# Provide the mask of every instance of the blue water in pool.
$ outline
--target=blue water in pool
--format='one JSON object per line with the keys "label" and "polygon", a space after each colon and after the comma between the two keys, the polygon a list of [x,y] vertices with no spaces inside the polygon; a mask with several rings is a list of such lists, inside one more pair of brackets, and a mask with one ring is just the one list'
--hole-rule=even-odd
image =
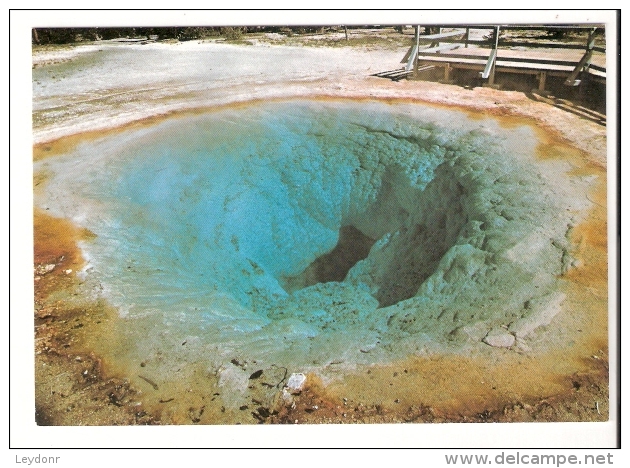
{"label": "blue water in pool", "polygon": [[[516,222],[506,228],[506,217],[487,213],[489,205],[505,203],[515,182],[524,192],[511,196],[541,197],[539,189],[524,189],[536,179],[505,154],[532,153],[537,142],[529,128],[512,129],[508,138],[493,120],[472,120],[462,112],[403,104],[291,101],[254,105],[168,119],[149,128],[124,131],[117,136],[83,143],[70,153],[41,163],[35,168],[52,172],[48,187],[35,203],[92,230],[97,237],[81,244],[89,264],[82,273],[88,285],[114,305],[129,323],[143,323],[133,340],[157,340],[156,329],[172,328],[177,341],[183,336],[200,337],[200,354],[212,343],[214,355],[229,355],[235,348],[279,363],[283,358],[319,364],[341,358],[351,360],[374,359],[392,352],[392,343],[413,335],[418,344],[432,341],[431,328],[393,330],[385,306],[426,317],[468,288],[475,275],[486,277],[489,286],[508,273],[520,280],[532,278],[508,265],[503,271],[494,272],[479,232],[496,241],[520,237],[525,229]],[[292,292],[283,285],[337,245],[341,227],[352,226],[375,242],[366,258],[357,262],[344,281],[320,283]],[[461,289],[441,285],[448,272],[456,283],[461,275]],[[463,299],[473,306],[478,294],[484,294],[483,285]],[[502,294],[507,298],[515,291],[508,279]],[[434,322],[437,335],[451,330]],[[499,179],[512,173],[503,188]]]}

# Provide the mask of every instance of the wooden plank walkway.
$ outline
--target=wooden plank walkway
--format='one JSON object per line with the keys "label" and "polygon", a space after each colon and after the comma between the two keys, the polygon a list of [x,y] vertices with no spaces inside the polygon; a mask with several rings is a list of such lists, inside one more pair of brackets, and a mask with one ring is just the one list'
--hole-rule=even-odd
{"label": "wooden plank walkway", "polygon": [[[481,79],[493,86],[496,73],[514,73],[535,75],[539,81],[538,90],[544,91],[547,76],[557,76],[564,77],[566,86],[578,86],[584,78],[606,82],[606,62],[605,47],[595,45],[595,26],[562,26],[568,29],[581,29],[589,34],[583,46],[575,43],[551,42],[547,39],[539,43],[530,39],[506,40],[500,35],[508,30],[543,30],[556,29],[561,26],[524,26],[459,26],[456,30],[421,36],[417,25],[414,42],[401,62],[407,64],[398,76],[409,77],[422,71],[437,67],[444,68],[444,81],[449,82],[453,69],[466,69],[478,71]],[[470,39],[470,29],[483,29],[492,32],[481,40]]]}

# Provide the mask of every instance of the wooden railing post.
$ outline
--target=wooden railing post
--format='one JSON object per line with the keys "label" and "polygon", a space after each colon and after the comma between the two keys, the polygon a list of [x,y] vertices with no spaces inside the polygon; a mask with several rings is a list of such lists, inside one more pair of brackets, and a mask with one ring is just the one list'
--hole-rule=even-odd
{"label": "wooden railing post", "polygon": [[498,50],[499,34],[500,27],[498,25],[495,27],[494,34],[494,45],[495,57],[492,66],[488,82],[491,85],[495,84],[494,83],[495,78],[496,60],[498,54]]}
{"label": "wooden railing post", "polygon": [[414,70],[413,75],[415,79],[417,79],[418,73],[418,66],[419,62],[418,58],[419,42],[420,29],[420,25],[416,25],[415,28],[415,49],[414,66]]}
{"label": "wooden railing post", "polygon": [[597,28],[592,28],[589,32],[587,39],[585,52],[583,56],[574,69],[564,82],[565,85],[570,86],[576,86],[580,84],[582,80],[577,79],[581,72],[589,67],[592,57],[594,45],[594,34]]}
{"label": "wooden railing post", "polygon": [[480,78],[484,79],[488,79],[488,85],[492,86],[494,84],[495,72],[496,61],[498,52],[498,48],[499,26],[495,26],[494,31],[494,45],[490,52],[484,71],[479,74]]}

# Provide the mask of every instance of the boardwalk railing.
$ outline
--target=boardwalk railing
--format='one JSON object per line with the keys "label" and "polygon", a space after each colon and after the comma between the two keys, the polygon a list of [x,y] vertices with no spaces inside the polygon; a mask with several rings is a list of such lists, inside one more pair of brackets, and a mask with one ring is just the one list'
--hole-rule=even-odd
{"label": "boardwalk railing", "polygon": [[[420,35],[420,26],[415,27],[414,43],[400,62],[406,65],[400,70],[404,76],[417,75],[419,71],[437,67],[444,68],[444,81],[450,82],[452,69],[470,69],[479,71],[479,77],[488,85],[494,85],[496,72],[528,74],[536,75],[538,79],[538,90],[544,91],[547,75],[564,77],[564,84],[568,86],[578,86],[586,77],[605,82],[606,74],[605,60],[603,65],[592,63],[595,54],[605,54],[606,48],[596,45],[595,35],[603,28],[599,25],[448,25],[431,27],[439,30],[438,34]],[[514,31],[544,31],[548,32],[579,31],[588,32],[585,45],[544,39],[529,40],[525,38],[507,38],[505,32]],[[557,56],[563,49],[573,55],[575,50],[583,50],[583,54],[579,60],[565,60]],[[493,31],[481,39],[471,38],[471,31]]]}

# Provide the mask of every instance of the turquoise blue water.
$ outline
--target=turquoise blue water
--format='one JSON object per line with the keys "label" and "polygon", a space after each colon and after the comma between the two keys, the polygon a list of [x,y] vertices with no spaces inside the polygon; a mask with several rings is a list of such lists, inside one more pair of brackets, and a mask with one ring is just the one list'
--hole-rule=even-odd
{"label": "turquoise blue water", "polygon": [[[94,231],[96,238],[81,244],[89,263],[82,273],[87,285],[118,308],[123,319],[141,324],[131,341],[158,340],[158,330],[173,329],[173,342],[191,336],[199,338],[199,353],[213,353],[218,360],[237,350],[279,363],[285,358],[319,365],[340,358],[351,360],[379,359],[393,352],[398,342],[406,353],[412,336],[415,348],[434,343],[461,324],[453,317],[462,307],[473,308],[473,320],[496,320],[517,311],[527,294],[518,292],[521,284],[551,285],[553,272],[543,277],[516,263],[497,259],[531,230],[532,208],[546,201],[543,181],[522,162],[533,153],[537,143],[530,128],[522,127],[506,131],[491,119],[473,120],[461,112],[401,104],[291,101],[255,105],[169,119],[150,128],[122,132],[115,137],[83,143],[71,153],[39,164],[54,175],[45,194],[35,202]],[[341,227],[352,226],[375,242],[368,256],[352,268],[344,281],[321,283],[290,293],[282,287],[286,279],[300,274],[314,261],[337,246]],[[550,214],[539,222],[552,222],[554,209],[550,203]],[[450,323],[437,320],[445,309]]]}

